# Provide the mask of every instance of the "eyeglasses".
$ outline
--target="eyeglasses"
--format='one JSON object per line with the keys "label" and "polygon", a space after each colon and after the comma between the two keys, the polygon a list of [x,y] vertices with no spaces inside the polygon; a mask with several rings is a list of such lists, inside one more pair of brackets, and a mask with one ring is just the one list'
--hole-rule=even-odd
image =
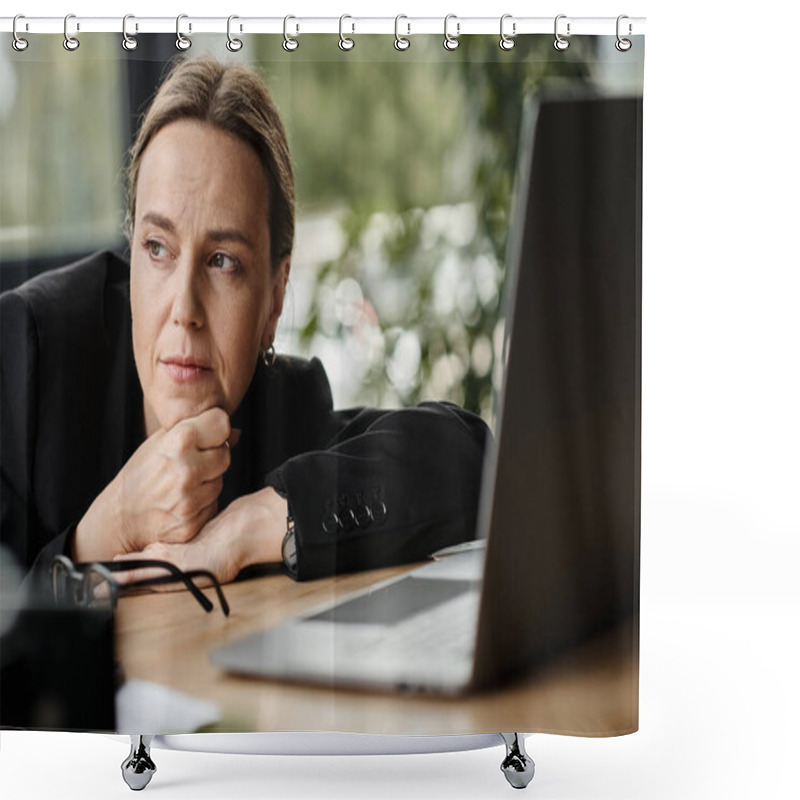
{"label": "eyeglasses", "polygon": [[[116,608],[119,596],[137,589],[158,586],[181,581],[205,610],[211,612],[214,606],[194,582],[194,578],[206,578],[210,580],[216,593],[223,612],[227,617],[231,611],[216,576],[211,571],[199,569],[185,572],[170,562],[146,559],[82,563],[74,564],[67,556],[59,555],[54,558],[52,565],[52,583],[54,597],[57,603],[85,607],[110,604],[112,608]],[[114,578],[113,573],[124,572],[139,569],[162,569],[168,574],[121,584]]]}

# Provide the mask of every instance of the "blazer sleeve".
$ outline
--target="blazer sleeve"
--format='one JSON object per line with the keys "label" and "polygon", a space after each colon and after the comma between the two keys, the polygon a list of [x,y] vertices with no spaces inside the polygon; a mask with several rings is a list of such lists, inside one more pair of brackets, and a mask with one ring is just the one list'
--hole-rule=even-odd
{"label": "blazer sleeve", "polygon": [[438,549],[475,537],[484,458],[489,431],[482,419],[449,403],[425,403],[413,408],[391,411],[360,409],[334,413],[331,417],[333,434],[326,448],[293,456],[266,479],[285,493],[294,522],[298,559],[297,580],[301,580],[422,560]]}
{"label": "blazer sleeve", "polygon": [[54,556],[61,553],[69,554],[75,523],[60,531],[47,530],[40,518],[34,498],[32,479],[36,447],[38,396],[38,334],[34,316],[23,296],[13,291],[0,296],[0,527],[2,544],[13,556],[23,570],[29,570],[25,585],[44,579]]}

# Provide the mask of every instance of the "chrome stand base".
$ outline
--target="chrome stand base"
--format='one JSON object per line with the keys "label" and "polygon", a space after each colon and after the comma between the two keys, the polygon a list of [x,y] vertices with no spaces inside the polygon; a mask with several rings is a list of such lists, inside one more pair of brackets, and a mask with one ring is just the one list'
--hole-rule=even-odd
{"label": "chrome stand base", "polygon": [[[128,786],[135,791],[140,791],[147,786],[155,773],[157,768],[150,755],[150,745],[154,737],[153,735],[131,735],[131,751],[121,766],[122,776]],[[515,788],[524,789],[534,777],[535,764],[525,751],[524,736],[518,733],[501,733],[506,746],[506,756],[500,767],[510,785]]]}
{"label": "chrome stand base", "polygon": [[131,741],[131,750],[129,755],[121,765],[123,779],[132,790],[139,791],[145,788],[149,783],[157,768],[150,756],[150,745],[153,735],[130,735]]}
{"label": "chrome stand base", "polygon": [[518,733],[501,733],[506,745],[506,756],[500,767],[510,785],[515,788],[522,789],[526,787],[534,777],[535,764],[525,751],[523,735]]}

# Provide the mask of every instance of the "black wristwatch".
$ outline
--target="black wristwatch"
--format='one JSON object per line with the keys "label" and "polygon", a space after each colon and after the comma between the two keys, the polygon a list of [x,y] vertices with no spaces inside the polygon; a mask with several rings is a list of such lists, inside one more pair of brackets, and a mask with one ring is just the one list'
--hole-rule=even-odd
{"label": "black wristwatch", "polygon": [[281,552],[283,563],[290,577],[297,579],[297,552],[295,532],[295,524],[293,516],[288,504],[288,494],[281,484],[276,486],[273,482],[272,487],[277,494],[287,501],[287,529],[282,541]]}
{"label": "black wristwatch", "polygon": [[287,530],[282,542],[281,552],[284,565],[287,571],[291,577],[296,579],[298,573],[297,564],[297,551],[294,519],[290,511],[287,515]]}

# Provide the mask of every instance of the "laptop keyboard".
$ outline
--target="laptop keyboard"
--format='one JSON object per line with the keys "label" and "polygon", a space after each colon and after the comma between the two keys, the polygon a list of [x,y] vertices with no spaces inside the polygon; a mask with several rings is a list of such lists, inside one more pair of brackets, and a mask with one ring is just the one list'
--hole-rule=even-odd
{"label": "laptop keyboard", "polygon": [[307,618],[308,623],[335,623],[329,628],[336,679],[362,685],[391,685],[398,688],[440,691],[459,690],[467,685],[472,674],[480,599],[480,581],[452,577],[440,578],[408,576],[352,598]]}
{"label": "laptop keyboard", "polygon": [[452,658],[471,658],[474,651],[480,595],[477,590],[465,592],[423,613],[419,613],[404,621],[387,629],[381,638],[371,643],[372,655],[403,654],[405,658],[412,656],[422,657],[446,663]]}

